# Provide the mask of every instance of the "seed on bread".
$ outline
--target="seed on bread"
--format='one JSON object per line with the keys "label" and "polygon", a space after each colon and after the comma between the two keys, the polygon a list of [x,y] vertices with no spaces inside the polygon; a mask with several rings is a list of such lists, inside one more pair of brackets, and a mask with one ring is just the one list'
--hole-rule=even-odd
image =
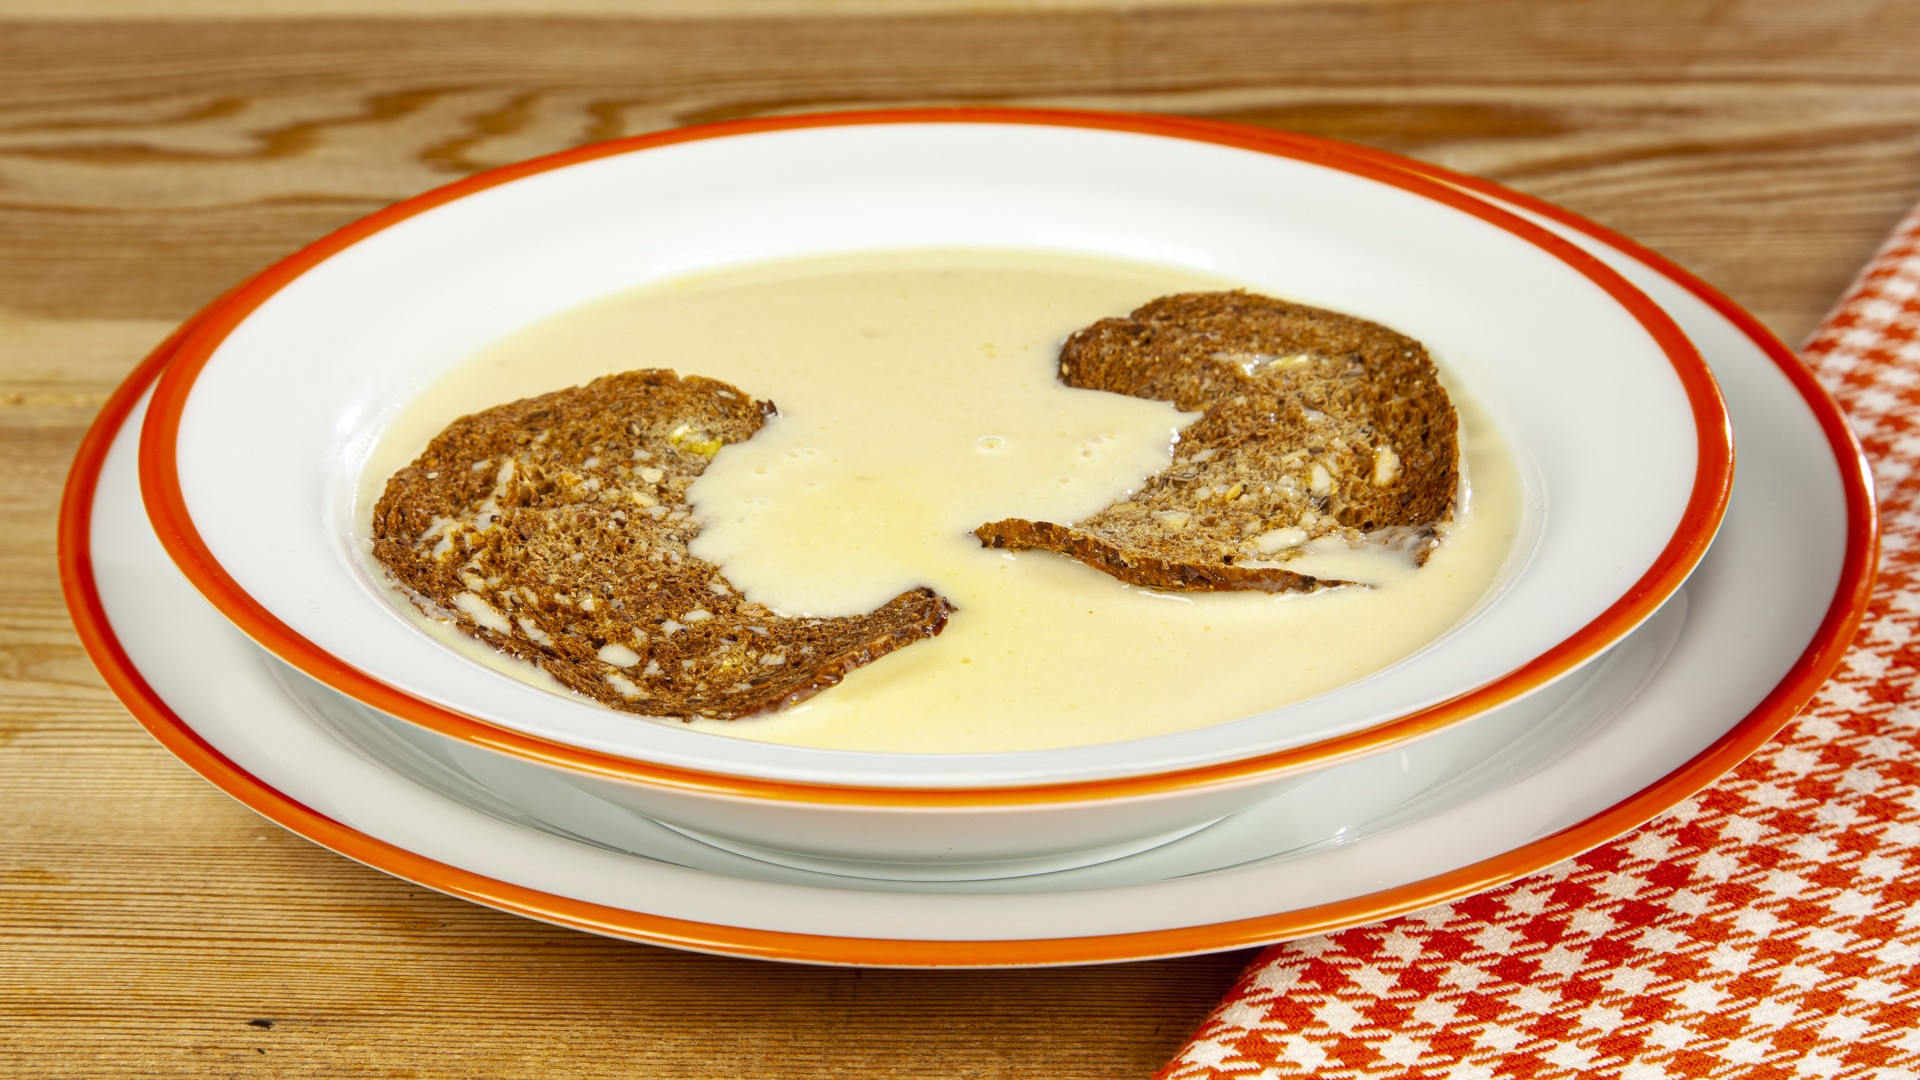
{"label": "seed on bread", "polygon": [[1457,417],[1429,357],[1417,341],[1364,319],[1241,291],[1177,294],[1150,301],[1124,318],[1104,319],[1071,335],[1060,353],[1058,376],[1066,385],[1164,401],[1203,415],[1183,432],[1170,465],[1131,495],[1072,525],[1014,519],[983,524],[974,534],[990,548],[1056,550],[1132,584],[1165,589],[1303,591],[1350,583],[1286,570],[1283,562],[1310,541],[1332,536],[1357,541],[1370,535],[1391,537],[1423,560],[1452,512],[1458,481]]}
{"label": "seed on bread", "polygon": [[840,682],[848,672],[942,630],[952,606],[928,588],[908,590],[868,614],[831,618],[786,618],[742,597],[716,566],[690,554],[687,544],[700,532],[685,493],[723,445],[749,439],[776,410],[721,381],[644,369],[489,409],[453,421],[414,462],[391,477],[374,509],[374,555],[416,604],[485,643],[540,666],[566,687],[615,709],[659,717],[732,719],[786,708]]}

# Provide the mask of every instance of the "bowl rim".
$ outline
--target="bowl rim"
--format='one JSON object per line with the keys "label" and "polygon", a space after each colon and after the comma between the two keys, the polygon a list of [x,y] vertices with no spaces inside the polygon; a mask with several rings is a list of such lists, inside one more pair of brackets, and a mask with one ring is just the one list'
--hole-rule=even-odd
{"label": "bowl rim", "polygon": [[[987,808],[1001,806],[1099,801],[1243,784],[1331,765],[1439,731],[1536,690],[1598,655],[1666,602],[1703,557],[1726,510],[1733,468],[1732,428],[1716,381],[1690,340],[1659,306],[1593,255],[1547,230],[1407,167],[1388,154],[1322,138],[1183,117],[1070,110],[961,107],[823,113],[741,120],[673,129],[582,146],[482,172],[395,203],[348,224],[267,268],[210,305],[185,336],[160,379],[140,439],[139,469],[143,500],[162,545],[190,582],[254,642],[312,678],[373,708],[471,745],[548,767],[647,786],[709,795],[819,804]],[[1067,127],[1150,135],[1256,151],[1334,169],[1407,190],[1487,221],[1544,249],[1587,277],[1641,324],[1670,361],[1693,415],[1697,445],[1694,484],[1677,526],[1660,553],[1631,587],[1587,624],[1504,675],[1442,701],[1346,734],[1245,758],[1105,778],[944,787],[830,782],[748,776],[634,759],[523,733],[406,692],[340,660],[284,622],[246,592],[213,555],[187,510],[176,454],[183,410],[198,375],[225,337],[274,294],[314,266],[388,227],[443,204],[532,175],[603,158],[683,143],[767,132],[863,125],[938,123]]]}

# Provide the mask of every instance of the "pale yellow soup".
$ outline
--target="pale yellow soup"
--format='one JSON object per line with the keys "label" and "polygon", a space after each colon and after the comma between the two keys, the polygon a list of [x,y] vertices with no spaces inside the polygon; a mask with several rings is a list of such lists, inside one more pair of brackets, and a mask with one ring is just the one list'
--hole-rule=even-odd
{"label": "pale yellow soup", "polygon": [[[694,729],[796,745],[881,751],[978,752],[1062,747],[1137,738],[1247,717],[1322,693],[1402,659],[1455,625],[1487,594],[1514,542],[1521,509],[1512,458],[1471,398],[1450,386],[1462,422],[1463,488],[1455,518],[1424,567],[1386,550],[1317,551],[1286,565],[1375,584],[1308,594],[1182,593],[1132,587],[1058,554],[983,549],[971,529],[1008,516],[1070,523],[1125,495],[1168,464],[1181,428],[1195,418],[1167,404],[1062,386],[1054,377],[1059,345],[1071,331],[1168,293],[1231,285],[1187,270],[1060,254],[995,251],[914,251],[811,258],[704,274],[598,301],[518,332],[457,367],[409,404],[381,438],[362,486],[363,519],[388,478],[457,416],[615,372],[656,366],[725,380],[780,410],[752,440],[723,448],[690,493],[703,530],[692,546],[750,598],[786,614],[837,615],[872,609],[908,587],[930,586],[957,606],[944,632],[855,671],[841,685],[777,714],[732,721],[695,721]],[[566,694],[543,673],[424,616],[395,591],[395,602],[444,641],[474,657]]]}

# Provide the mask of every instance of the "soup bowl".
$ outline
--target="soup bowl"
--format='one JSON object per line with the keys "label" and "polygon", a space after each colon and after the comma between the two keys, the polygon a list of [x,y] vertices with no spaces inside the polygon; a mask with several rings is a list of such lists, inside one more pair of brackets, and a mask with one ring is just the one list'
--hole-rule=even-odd
{"label": "soup bowl", "polygon": [[[1662,606],[1704,554],[1724,510],[1732,466],[1730,431],[1711,373],[1660,308],[1576,246],[1470,196],[1321,139],[1168,117],[972,108],[806,116],[689,128],[587,146],[471,177],[372,214],[272,267],[208,311],[161,378],[142,434],[140,472],[150,520],[182,572],[241,630],[312,685],[314,708],[439,749],[511,796],[515,777],[558,780],[712,842],[765,856],[848,868],[964,875],[1028,871],[1110,857],[1198,829],[1318,770],[1452,731],[1455,762],[1479,752],[1467,728],[1509,732],[1580,693],[1579,675]],[[790,746],[642,719],[501,674],[421,630],[367,554],[369,465],[405,405],[487,346],[587,303],[696,275],[804,257],[937,249],[1042,253],[1165,266],[1384,323],[1425,343],[1450,380],[1484,410],[1514,460],[1520,498],[1517,537],[1473,610],[1405,658],[1305,700],[1151,737],[1033,749],[925,753]]]}

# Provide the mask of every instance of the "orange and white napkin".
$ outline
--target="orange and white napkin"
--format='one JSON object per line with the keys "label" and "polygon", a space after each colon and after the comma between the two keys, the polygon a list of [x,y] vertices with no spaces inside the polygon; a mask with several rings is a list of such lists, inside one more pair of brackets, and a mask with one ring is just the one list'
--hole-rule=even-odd
{"label": "orange and white napkin", "polygon": [[1880,576],[1858,640],[1835,675],[1798,719],[1733,773],[1638,832],[1497,890],[1393,920],[1266,949],[1156,1080],[1430,1078],[1493,1080],[1603,1076],[1655,1080],[1920,1077],[1920,209],[1915,209],[1804,350],[1805,358],[1846,409],[1873,462],[1883,530]]}

